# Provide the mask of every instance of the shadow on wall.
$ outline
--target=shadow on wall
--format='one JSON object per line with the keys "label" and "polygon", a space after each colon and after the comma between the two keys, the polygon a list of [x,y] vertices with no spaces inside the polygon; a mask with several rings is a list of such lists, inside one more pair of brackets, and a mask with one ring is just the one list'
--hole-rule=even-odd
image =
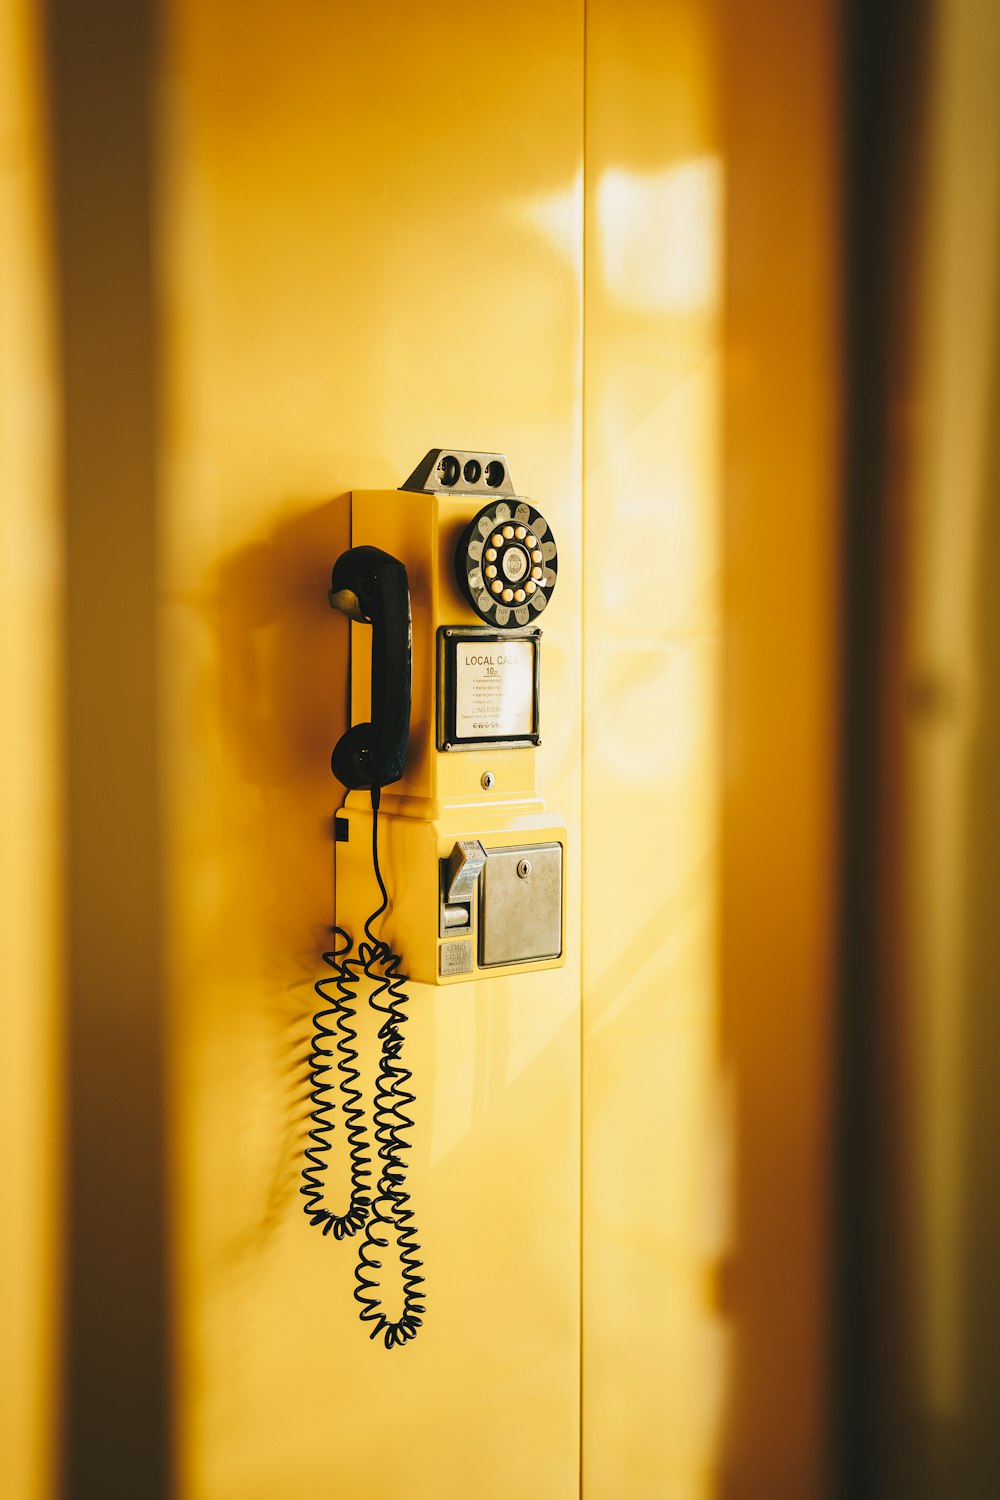
{"label": "shadow on wall", "polygon": [[319,781],[329,791],[329,759],[333,742],[348,720],[347,664],[349,643],[346,622],[330,611],[327,594],[333,561],[349,543],[348,495],[277,524],[266,539],[247,544],[227,556],[218,567],[215,619],[219,667],[219,702],[231,761],[245,781],[262,789],[278,791]]}
{"label": "shadow on wall", "polygon": [[[222,1139],[234,1148],[218,1159],[219,1187],[233,1226],[223,1243],[222,1269],[261,1252],[284,1219],[297,1210],[302,1148],[307,1128],[310,1020],[316,1004],[312,989],[333,920],[332,816],[342,794],[329,769],[331,749],[347,723],[349,632],[345,621],[331,612],[327,599],[331,564],[349,542],[347,495],[276,523],[265,537],[236,549],[219,564],[207,613],[215,640],[213,693],[221,754],[215,791],[221,803],[227,837],[204,851],[224,909],[205,914],[212,932],[239,932],[238,953],[216,975],[217,1016],[230,1045],[220,1063],[232,1080],[223,1097],[235,1109]],[[189,919],[200,927],[203,916],[192,907]]]}

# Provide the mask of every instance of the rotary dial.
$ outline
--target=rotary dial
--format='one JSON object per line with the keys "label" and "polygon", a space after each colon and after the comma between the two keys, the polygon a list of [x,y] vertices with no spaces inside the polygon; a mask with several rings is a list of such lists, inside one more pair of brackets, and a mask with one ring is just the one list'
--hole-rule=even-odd
{"label": "rotary dial", "polygon": [[463,593],[481,619],[500,628],[515,629],[529,624],[545,609],[555,585],[558,565],[557,549],[545,518],[527,502],[499,500],[483,508],[474,518],[461,538],[456,555],[456,574]]}

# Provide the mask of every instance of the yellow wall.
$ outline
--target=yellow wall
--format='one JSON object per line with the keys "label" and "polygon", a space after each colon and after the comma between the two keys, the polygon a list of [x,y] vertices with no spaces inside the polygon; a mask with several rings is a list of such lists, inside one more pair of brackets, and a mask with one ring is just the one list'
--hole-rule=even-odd
{"label": "yellow wall", "polygon": [[590,0],[587,13],[584,688],[584,1493],[594,1497],[808,1497],[824,1491],[829,1029],[832,992],[837,566],[836,40],[830,5],[772,0],[746,7],[685,0],[658,6]]}
{"label": "yellow wall", "polygon": [[719,64],[711,8],[701,3],[625,7],[599,0],[588,6],[585,559],[584,882],[584,1308],[583,1442],[585,1493],[597,1499],[711,1495],[716,1474],[729,1381],[729,1338],[713,1279],[731,1227],[731,1086],[718,1051],[722,350],[725,161],[719,122]]}
{"label": "yellow wall", "polygon": [[40,39],[31,6],[20,1],[0,8],[0,315],[0,701],[3,717],[0,751],[0,1192],[4,1219],[0,1255],[0,1493],[21,1500],[40,1500],[51,1493],[54,1475],[58,1305],[56,1294],[58,1230],[55,1145],[58,1110],[56,1024],[61,964],[59,913],[59,822],[62,806],[58,749],[59,695],[60,554],[55,476],[55,435],[51,311],[52,286],[47,237],[47,147]]}
{"label": "yellow wall", "polygon": [[535,1494],[552,1500],[577,1494],[579,1246],[579,867],[568,880],[568,967],[558,972],[442,990],[414,987],[408,1046],[417,1098],[411,1183],[427,1276],[428,1315],[417,1342],[391,1354],[366,1339],[352,1299],[354,1250],[307,1228],[297,1189],[305,1117],[303,1067],[322,935],[333,914],[329,815],[343,796],[329,772],[329,754],[344,719],[344,627],[326,607],[329,567],[344,543],[336,500],[348,490],[397,486],[431,445],[505,450],[517,485],[540,503],[560,542],[560,587],[546,622],[544,740],[536,782],[579,841],[582,7],[573,0],[536,9],[439,6],[185,3],[172,11],[166,69],[163,216],[170,478],[165,517],[171,965],[179,1357],[176,1387],[183,1492],[210,1500],[266,1500],[347,1491],[374,1497]]}
{"label": "yellow wall", "polygon": [[[835,432],[833,46],[830,0],[731,5],[719,0],[548,0],[548,4],[331,6],[312,0],[175,0],[165,7],[152,184],[158,324],[135,358],[156,352],[161,427],[135,440],[156,471],[140,517],[159,580],[159,782],[144,759],[150,812],[161,796],[172,1350],[170,1418],[184,1500],[297,1500],[308,1495],[527,1497],[804,1497],[821,1493],[824,1458],[826,1067],[831,865]],[[538,500],[560,543],[560,589],[546,617],[539,791],[569,827],[567,966],[557,971],[414,993],[408,1048],[418,1096],[411,1180],[428,1277],[428,1320],[416,1343],[388,1356],[356,1322],[352,1251],[307,1228],[298,1194],[313,983],[333,909],[330,815],[341,797],[327,761],[346,714],[346,631],[325,604],[329,565],[345,543],[346,492],[396,486],[432,444],[505,450],[518,488]],[[53,931],[52,590],[48,572],[25,605],[43,621],[36,676],[24,656],[3,665],[40,738],[14,753],[31,759],[40,822],[24,803],[14,847],[49,862],[19,894],[29,931]],[[33,1246],[54,1241],[39,1217],[14,1248],[29,1321],[16,1335],[35,1384],[4,1389],[5,1415],[30,1409],[13,1471],[28,1500],[44,1493],[45,1300],[26,1270]],[[55,977],[43,972],[40,1010],[13,1028],[21,1057],[37,1043],[28,1090],[11,1094],[18,1129],[52,1107],[43,1036]],[[155,1082],[159,1000],[153,981],[132,1010],[127,985],[114,1000],[146,1046],[142,1077]],[[30,258],[41,228],[18,198],[11,281],[42,295]],[[127,1087],[112,1090],[105,1120],[97,1068],[87,1087],[95,1141],[129,1128]],[[114,1314],[116,1258],[101,1273],[101,1205],[85,1217],[87,1273]],[[46,391],[42,312],[21,340]],[[142,936],[122,926],[120,960],[141,975]],[[44,501],[46,444],[20,448]],[[144,1186],[144,1233],[160,1225],[155,1176]],[[82,1010],[92,1058],[103,1059],[98,1010]],[[154,1095],[134,1149],[159,1142]],[[139,1257],[129,1268],[132,1290],[160,1285]],[[108,67],[127,83],[141,75],[125,49]],[[116,525],[132,514],[130,478],[114,496]],[[129,1202],[108,1229],[120,1256]],[[88,1371],[85,1319],[76,1377]],[[30,1192],[20,1163],[9,1194]],[[28,972],[23,941],[10,980]]]}
{"label": "yellow wall", "polygon": [[733,1359],[725,1447],[726,1493],[793,1497],[823,1493],[832,1470],[827,1450],[829,1334],[827,1315],[832,1260],[830,1105],[835,964],[840,593],[839,10],[825,1],[771,0],[759,5],[726,7],[722,46],[727,157],[724,664],[725,760],[722,773],[721,1044],[733,1078],[734,1179],[732,1232],[719,1290],[733,1330]]}

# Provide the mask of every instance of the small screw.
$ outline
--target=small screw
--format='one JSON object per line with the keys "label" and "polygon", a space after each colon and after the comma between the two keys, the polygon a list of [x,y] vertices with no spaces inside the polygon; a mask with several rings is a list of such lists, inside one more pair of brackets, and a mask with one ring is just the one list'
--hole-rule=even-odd
{"label": "small screw", "polygon": [[531,872],[531,865],[528,860],[522,859],[517,866],[517,875],[523,879],[528,877]]}
{"label": "small screw", "polygon": [[449,742],[444,743],[444,751],[450,751],[453,749],[453,745]]}
{"label": "small screw", "polygon": [[482,788],[487,791],[491,790],[495,783],[495,777],[493,773],[489,771],[485,771],[480,778]]}
{"label": "small screw", "polygon": [[454,633],[452,629],[445,629],[445,636],[449,638],[453,636]]}

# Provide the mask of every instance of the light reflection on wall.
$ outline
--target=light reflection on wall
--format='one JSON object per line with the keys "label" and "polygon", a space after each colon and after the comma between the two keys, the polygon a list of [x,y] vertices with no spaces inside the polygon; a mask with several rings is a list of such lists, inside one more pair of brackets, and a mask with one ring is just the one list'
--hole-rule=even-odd
{"label": "light reflection on wall", "polygon": [[716,309],[720,286],[720,227],[723,173],[721,160],[716,154],[705,154],[652,173],[615,168],[604,170],[596,190],[596,212],[599,237],[599,265],[610,296],[623,307],[636,309],[646,315],[662,312],[691,313]]}
{"label": "light reflection on wall", "polygon": [[[732,1091],[718,1047],[721,428],[720,302],[724,175],[720,156],[699,146],[660,169],[634,168],[612,131],[587,147],[595,175],[588,204],[585,603],[585,1010],[585,1340],[584,1406],[585,1482],[597,1496],[614,1493],[616,1464],[636,1493],[709,1494],[721,1441],[729,1380],[730,1329],[714,1302],[715,1271],[727,1252],[732,1219]],[[610,1355],[641,1327],[643,1353],[617,1369]]]}
{"label": "light reflection on wall", "polygon": [[506,216],[512,227],[522,233],[526,230],[539,235],[551,247],[551,251],[582,274],[583,240],[580,232],[583,214],[583,170],[575,173],[564,189],[525,198],[510,206]]}

